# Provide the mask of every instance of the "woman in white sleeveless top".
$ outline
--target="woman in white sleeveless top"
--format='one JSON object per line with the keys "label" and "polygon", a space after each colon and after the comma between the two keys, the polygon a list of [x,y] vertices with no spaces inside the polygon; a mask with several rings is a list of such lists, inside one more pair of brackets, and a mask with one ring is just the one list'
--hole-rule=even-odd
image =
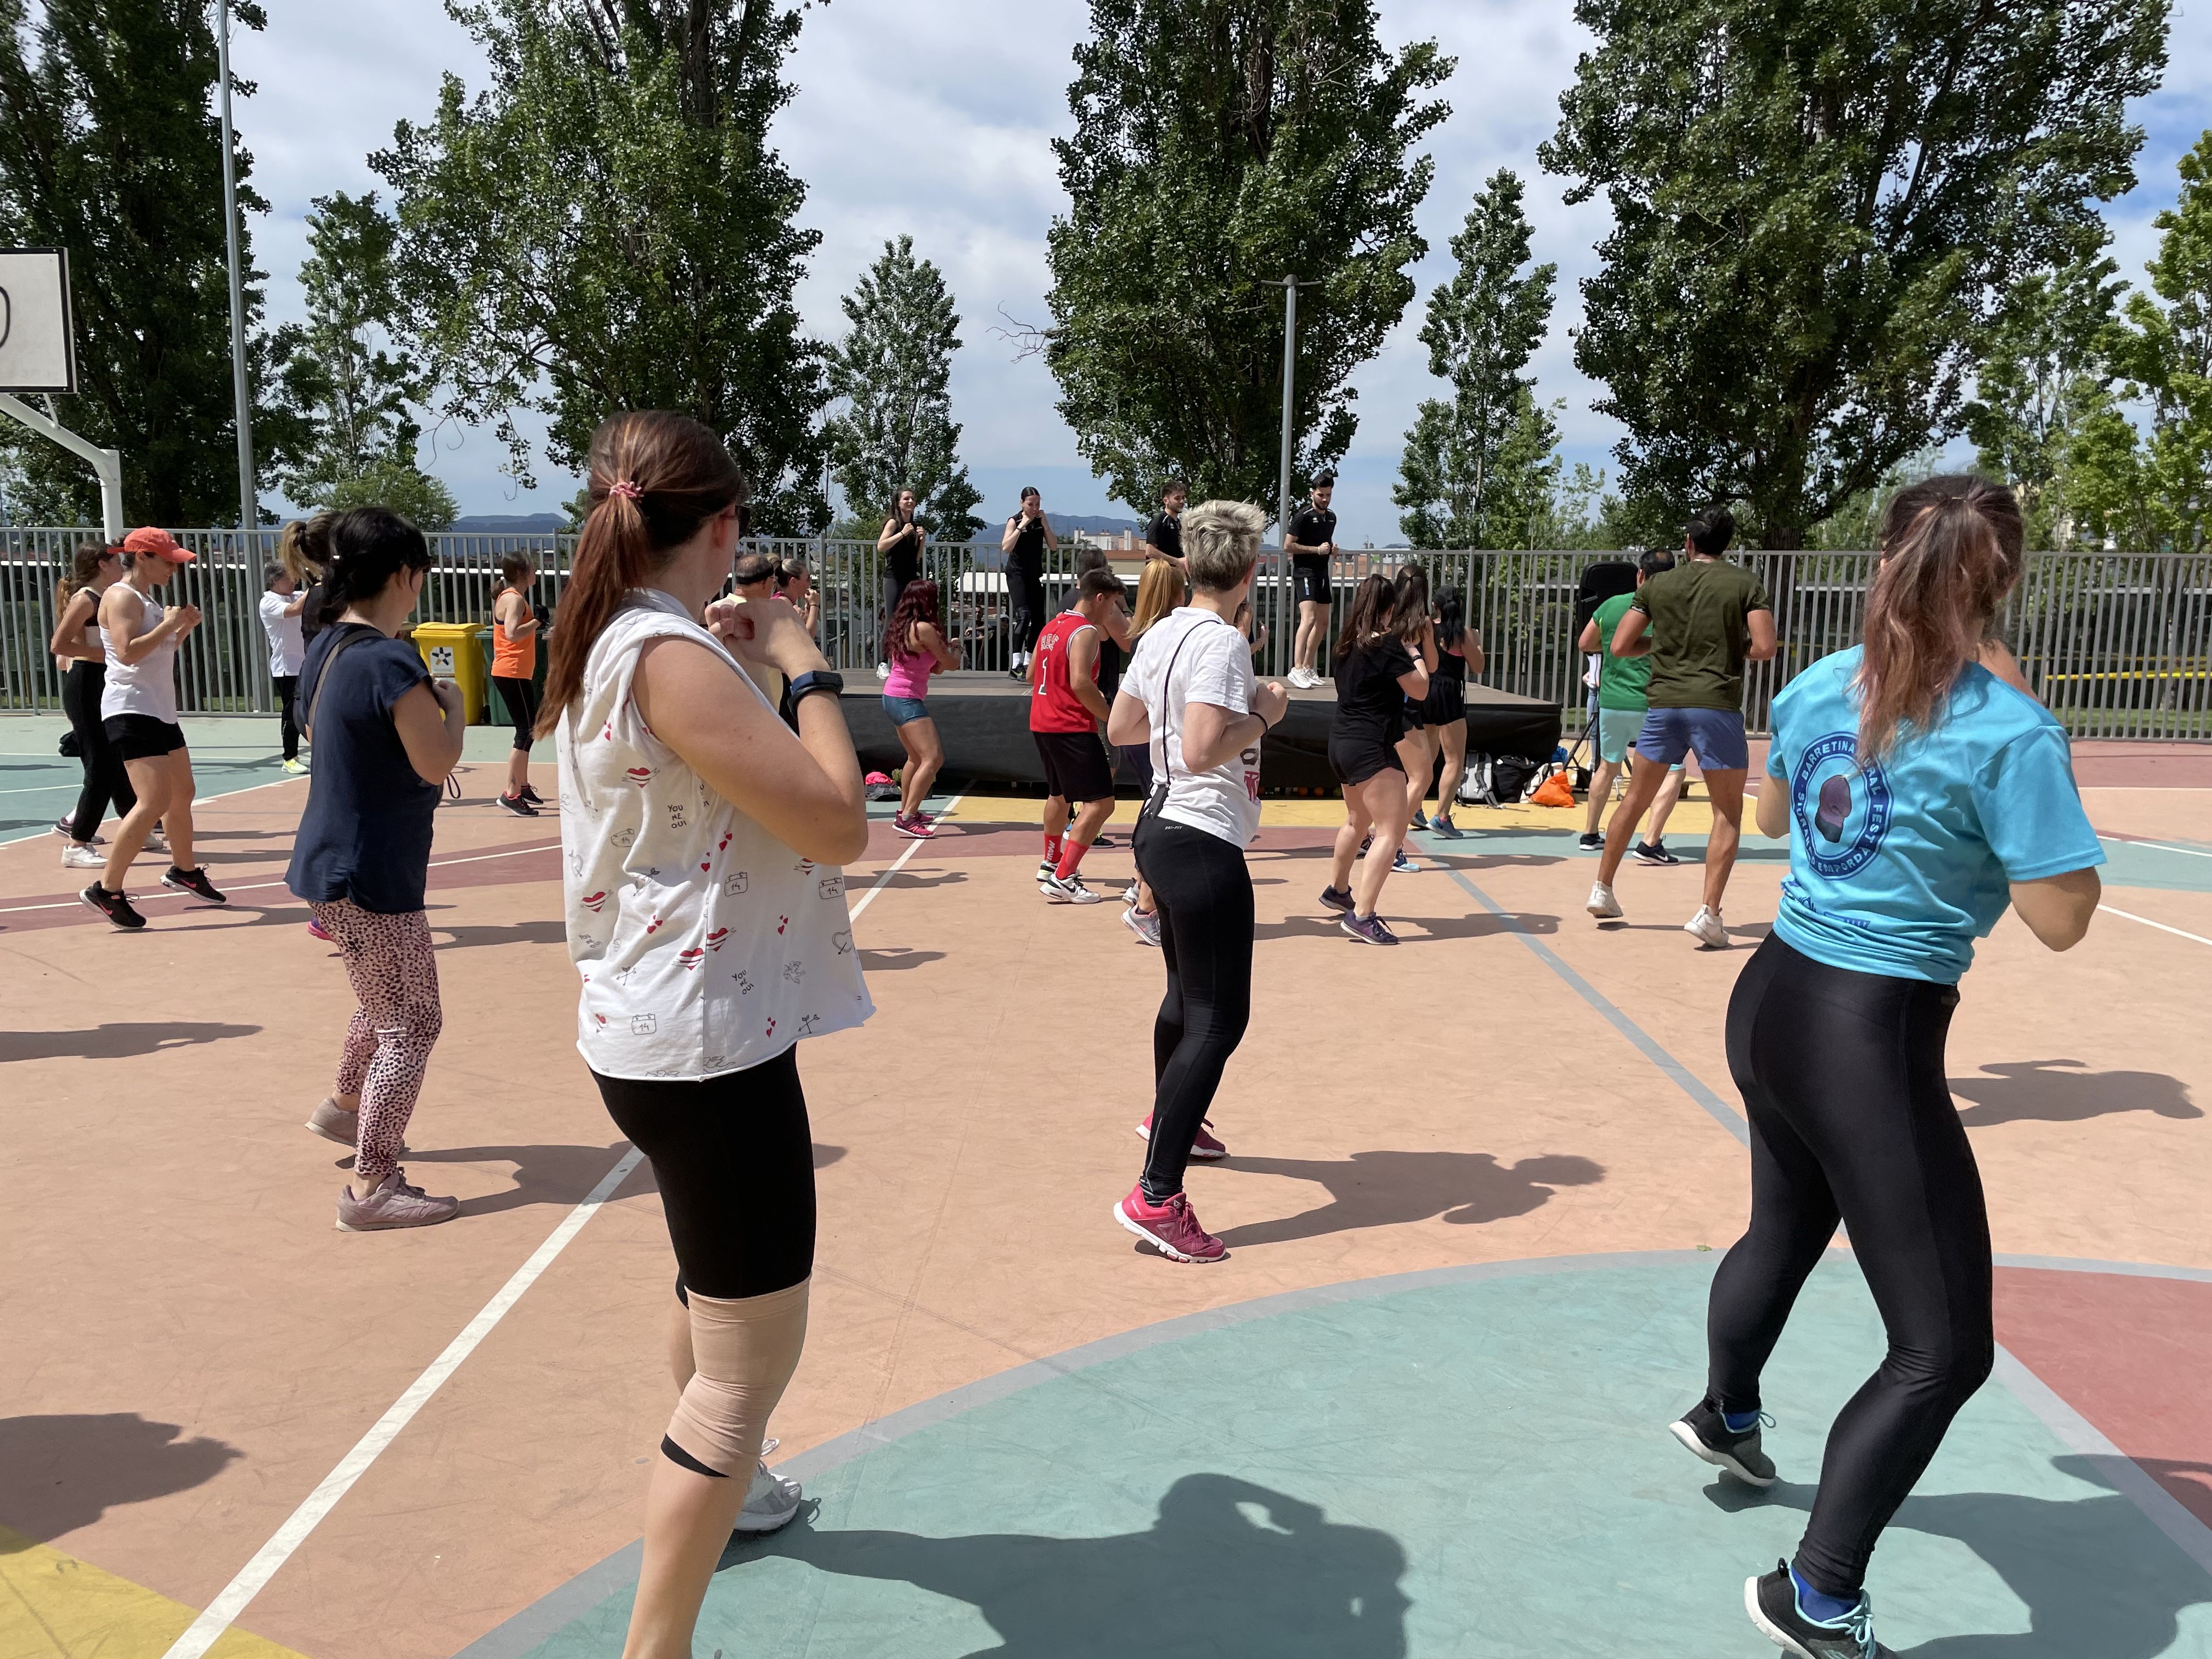
{"label": "woman in white sleeveless top", "polygon": [[[839,683],[792,608],[769,605],[708,606],[732,568],[744,484],[719,440],[701,424],[672,414],[616,416],[594,434],[585,523],[551,649],[540,729],[557,739],[568,949],[582,978],[578,1043],[617,1127],[652,1159],[679,1269],[670,1344],[681,1396],[650,1478],[642,1567],[625,1651],[629,1659],[685,1656],[707,1583],[735,1524],[765,1530],[744,1508],[769,1417],[797,1364],[805,1330],[815,1228],[811,1143],[793,1044],[860,1024],[872,1010],[858,963],[840,865],[866,850],[867,829],[860,769],[838,704]],[[789,678],[798,731],[785,726],[753,678],[773,671]]]}

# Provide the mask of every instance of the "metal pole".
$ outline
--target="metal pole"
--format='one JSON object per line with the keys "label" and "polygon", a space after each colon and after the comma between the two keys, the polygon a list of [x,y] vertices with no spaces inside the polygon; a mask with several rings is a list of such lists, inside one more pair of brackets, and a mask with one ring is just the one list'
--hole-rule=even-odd
{"label": "metal pole", "polygon": [[90,463],[100,482],[102,501],[103,532],[110,544],[119,543],[125,532],[120,451],[101,447],[60,426],[58,422],[11,394],[0,394],[0,415],[9,416]]}
{"label": "metal pole", "polygon": [[229,0],[217,0],[217,37],[223,179],[239,475],[241,531],[251,535],[258,526],[245,332],[245,317],[240,246],[240,222],[235,186],[230,71],[228,58]]}
{"label": "metal pole", "polygon": [[1279,562],[1275,632],[1279,651],[1288,651],[1294,644],[1296,611],[1290,574],[1291,568],[1287,544],[1290,538],[1289,525],[1293,511],[1291,492],[1294,422],[1295,346],[1297,279],[1288,273],[1283,279],[1285,293],[1285,326],[1279,489],[1279,544],[1281,548]]}

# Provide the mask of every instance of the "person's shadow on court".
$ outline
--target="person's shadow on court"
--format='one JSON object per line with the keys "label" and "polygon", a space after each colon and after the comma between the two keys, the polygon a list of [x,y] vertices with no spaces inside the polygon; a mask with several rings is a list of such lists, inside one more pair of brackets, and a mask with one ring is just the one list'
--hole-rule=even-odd
{"label": "person's shadow on court", "polygon": [[1148,1632],[1173,1632],[1176,1651],[1253,1659],[1401,1659],[1407,1649],[1403,1617],[1410,1603],[1398,1585],[1407,1563],[1398,1540],[1378,1529],[1329,1522],[1320,1507],[1227,1475],[1199,1473],[1181,1477],[1163,1498],[1150,1530],[1104,1537],[1070,1538],[1013,1534],[935,1538],[895,1531],[815,1531],[805,1518],[763,1545],[732,1546],[726,1568],[769,1554],[805,1561],[830,1574],[902,1582],[974,1606],[1002,1642],[969,1657],[981,1659],[1120,1659],[1152,1644]]}
{"label": "person's shadow on court", "polygon": [[[38,1541],[50,1540],[97,1522],[110,1509],[186,1491],[209,1481],[243,1454],[238,1448],[209,1437],[185,1437],[181,1426],[129,1413],[0,1416],[0,1526]],[[0,1554],[11,1547],[0,1540]]]}
{"label": "person's shadow on court", "polygon": [[1227,1171],[1281,1176],[1320,1184],[1332,1194],[1329,1202],[1291,1216],[1229,1228],[1218,1236],[1233,1248],[1316,1237],[1343,1231],[1440,1218],[1451,1224],[1478,1224],[1529,1213],[1547,1202],[1559,1187],[1595,1184],[1605,1177],[1604,1167],[1587,1158],[1571,1155],[1540,1156],[1502,1166],[1492,1154],[1449,1151],[1369,1151],[1334,1161],[1235,1157],[1216,1167]]}
{"label": "person's shadow on court", "polygon": [[2182,1080],[2166,1074],[2135,1071],[2092,1072],[2079,1060],[2053,1060],[1984,1064],[1979,1075],[1949,1079],[1950,1092],[1972,1103],[1960,1112],[1960,1121],[1970,1128],[2020,1121],[2070,1122],[2139,1110],[2179,1121],[2204,1117]]}
{"label": "person's shadow on court", "polygon": [[[1895,1659],[2154,1659],[2177,1651],[2180,1611],[2194,1603],[2212,1602],[2212,1577],[2171,1541],[2134,1503],[2114,1489],[2103,1457],[2069,1455],[2051,1460],[2053,1468],[2101,1490],[2098,1494],[2069,1500],[1988,1492],[1914,1495],[1899,1508],[1891,1525],[1962,1542],[1994,1571],[2028,1610],[2029,1630],[1941,1636],[1905,1649],[1883,1647]],[[1816,1488],[1783,1481],[1764,1494],[1723,1480],[1705,1489],[1709,1500],[1731,1513],[1770,1502],[1809,1512]]]}

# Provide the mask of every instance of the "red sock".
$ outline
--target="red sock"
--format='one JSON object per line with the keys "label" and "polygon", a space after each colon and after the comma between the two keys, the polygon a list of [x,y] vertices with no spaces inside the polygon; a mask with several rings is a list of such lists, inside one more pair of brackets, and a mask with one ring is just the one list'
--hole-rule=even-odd
{"label": "red sock", "polygon": [[1056,867],[1056,874],[1059,879],[1066,881],[1075,874],[1085,854],[1090,848],[1091,843],[1080,842],[1071,839],[1066,841]]}
{"label": "red sock", "polygon": [[1048,834],[1044,836],[1045,860],[1056,867],[1061,855],[1063,840],[1058,836]]}

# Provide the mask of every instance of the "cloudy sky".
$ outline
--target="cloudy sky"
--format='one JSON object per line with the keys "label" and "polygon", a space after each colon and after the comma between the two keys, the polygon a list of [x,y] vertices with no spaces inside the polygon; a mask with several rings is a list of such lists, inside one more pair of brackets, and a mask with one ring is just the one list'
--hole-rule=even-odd
{"label": "cloudy sky", "polygon": [[[1045,317],[1045,232],[1065,205],[1048,143],[1068,128],[1069,47],[1085,33],[1085,0],[835,0],[811,9],[790,72],[799,91],[771,136],[810,191],[803,221],[823,234],[799,301],[810,328],[828,337],[842,323],[836,300],[889,237],[905,231],[946,273],[966,322],[951,385],[965,459],[990,514],[1011,512],[1021,485],[1034,482],[1056,512],[1125,514],[1077,457],[1045,369],[988,331],[1003,311],[1024,320]],[[1537,258],[1558,263],[1561,282],[1550,336],[1535,362],[1540,397],[1563,397],[1567,458],[1608,465],[1613,425],[1589,410],[1594,388],[1573,369],[1569,335],[1607,219],[1601,204],[1569,209],[1534,161],[1583,41],[1565,0],[1381,0],[1386,42],[1435,37],[1459,64],[1444,92],[1453,114],[1431,137],[1437,172],[1420,221],[1432,252],[1415,273],[1422,297],[1358,380],[1361,419],[1337,499],[1346,544],[1400,540],[1389,494],[1406,427],[1432,385],[1415,334],[1426,292],[1447,274],[1449,240],[1481,182],[1502,165],[1524,176]],[[317,194],[376,186],[365,160],[402,118],[428,116],[443,71],[482,85],[481,56],[438,0],[267,0],[268,31],[238,40],[236,70],[259,88],[237,115],[271,213],[253,232],[276,321],[298,315],[305,214]],[[2150,217],[2175,198],[2174,161],[2212,121],[2212,0],[2179,0],[2166,87],[2136,112],[2148,133],[2136,190],[2109,210],[2123,273],[2136,276],[2155,242]],[[447,432],[435,465],[469,514],[552,511],[574,486],[541,467],[539,489],[516,496],[497,469],[503,453],[487,432]]]}

